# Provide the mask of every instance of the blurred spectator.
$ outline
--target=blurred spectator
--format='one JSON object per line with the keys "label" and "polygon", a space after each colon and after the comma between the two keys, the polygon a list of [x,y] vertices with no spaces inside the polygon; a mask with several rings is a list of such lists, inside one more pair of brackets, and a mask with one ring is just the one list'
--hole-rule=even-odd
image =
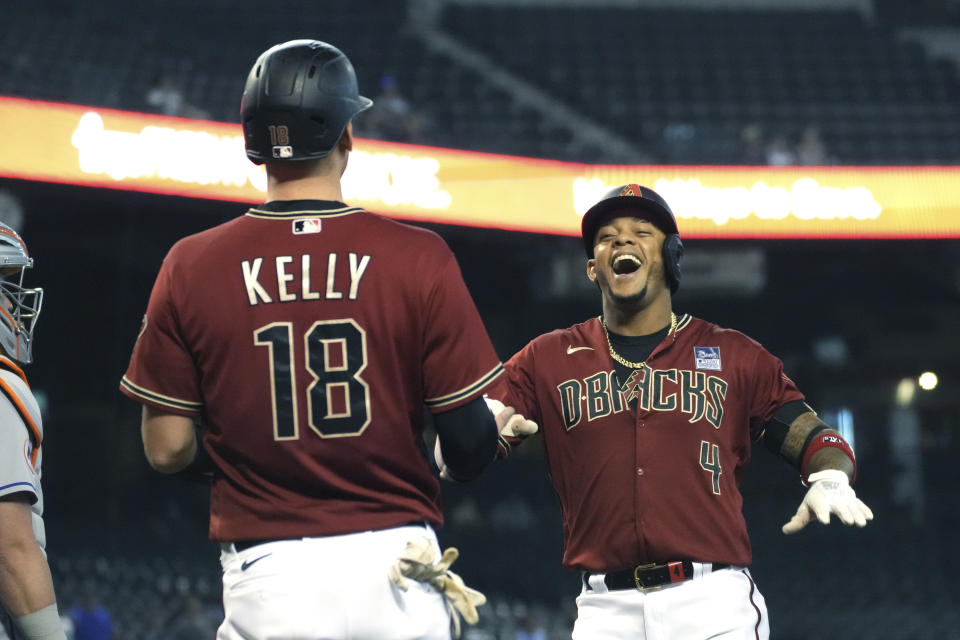
{"label": "blurred spectator", "polygon": [[219,621],[206,609],[197,597],[187,597],[183,604],[183,609],[171,623],[165,636],[166,640],[210,640],[216,636]]}
{"label": "blurred spectator", "polygon": [[408,99],[401,93],[396,80],[392,75],[383,75],[380,81],[380,92],[374,99],[374,104],[363,117],[362,121],[364,135],[376,138],[399,142],[419,142],[422,130],[423,122],[422,118],[412,107]]}
{"label": "blurred spectator", "polygon": [[74,629],[73,636],[74,640],[110,640],[113,629],[113,622],[110,613],[98,602],[99,598],[95,585],[92,581],[86,581],[82,587],[81,604],[70,609],[67,614],[72,622]]}
{"label": "blurred spectator", "polygon": [[459,530],[468,530],[481,528],[485,523],[484,517],[476,501],[470,497],[465,497],[454,506],[448,517],[451,524]]}
{"label": "blurred spectator", "polygon": [[152,83],[145,96],[145,101],[150,111],[166,115],[200,119],[208,117],[208,113],[186,102],[182,91],[168,74],[161,72],[155,76]]}
{"label": "blurred spectator", "polygon": [[818,129],[812,126],[808,126],[804,130],[797,148],[797,164],[811,166],[820,166],[827,165],[832,163]]}
{"label": "blurred spectator", "polygon": [[535,514],[527,502],[514,492],[505,499],[501,499],[490,512],[489,519],[495,530],[500,531],[526,531],[533,530],[537,524]]}
{"label": "blurred spectator", "polygon": [[538,624],[535,617],[532,613],[528,613],[521,622],[519,627],[515,632],[513,636],[513,640],[547,640],[546,631],[542,625]]}
{"label": "blurred spectator", "polygon": [[797,158],[796,154],[789,144],[786,136],[782,134],[777,134],[771,140],[766,149],[766,163],[771,166],[791,166],[797,164]]}
{"label": "blurred spectator", "polygon": [[767,151],[764,144],[763,133],[759,125],[755,124],[751,124],[744,127],[741,132],[741,145],[742,143],[739,163],[746,165],[762,165],[767,164]]}

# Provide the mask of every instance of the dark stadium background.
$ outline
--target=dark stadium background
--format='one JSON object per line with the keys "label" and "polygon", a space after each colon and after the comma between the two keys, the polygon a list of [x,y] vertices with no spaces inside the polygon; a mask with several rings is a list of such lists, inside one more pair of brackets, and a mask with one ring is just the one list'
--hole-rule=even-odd
{"label": "dark stadium background", "polygon": [[[960,639],[957,466],[960,455],[960,345],[960,243],[955,240],[687,240],[687,256],[761,255],[762,283],[755,292],[733,285],[720,291],[684,282],[674,308],[744,331],[783,359],[787,371],[821,413],[847,409],[854,419],[860,477],[855,488],[877,517],[865,530],[813,527],[789,538],[779,532],[804,494],[795,473],[765,451],[757,451],[743,484],[744,508],[754,545],[754,575],[766,595],[774,639],[847,638]],[[737,164],[739,126],[756,119],[795,138],[808,120],[819,124],[838,165],[954,165],[960,163],[960,82],[956,64],[900,37],[905,27],[960,25],[957,2],[873,2],[869,20],[856,10],[782,10],[775,1],[754,1],[733,9],[669,8],[622,2],[628,9],[541,2],[519,7],[442,1],[432,28],[451,34],[541,87],[556,79],[556,98],[624,136],[645,154],[635,162]],[[139,407],[117,392],[158,265],[174,240],[240,214],[244,205],[0,178],[0,187],[17,197],[25,210],[23,233],[38,264],[28,277],[47,291],[29,378],[47,400],[44,472],[49,553],[63,610],[90,591],[114,615],[116,639],[161,638],[191,597],[216,612],[220,584],[216,547],[206,539],[206,497],[203,488],[161,476],[148,469],[139,442]],[[183,84],[188,99],[219,120],[233,120],[245,71],[258,52],[289,37],[318,37],[342,46],[357,66],[363,92],[374,95],[380,74],[393,73],[410,101],[432,121],[421,143],[585,162],[624,161],[537,116],[536,110],[468,70],[447,69],[412,20],[432,3],[374,2],[275,3],[270,13],[257,3],[213,1],[188,24],[189,2],[99,3],[96,7],[63,1],[2,4],[10,23],[0,39],[0,94],[137,110],[150,76],[163,69]],[[443,485],[448,524],[439,536],[463,552],[454,569],[490,597],[472,638],[507,639],[530,614],[554,637],[568,637],[579,577],[562,570],[559,514],[536,439],[470,485]],[[643,65],[610,52],[603,32],[566,34],[576,46],[565,60],[584,69],[538,66],[533,46],[503,37],[504,18],[562,24],[574,13],[586,24],[614,24],[604,12],[631,12],[637,23],[696,32],[697,24],[729,24],[723,44],[759,45],[758,29],[789,51],[796,81],[766,78],[762,54],[732,56],[733,65],[755,64],[759,84],[736,86],[734,106],[781,100],[737,119],[696,86],[716,79],[688,77],[678,62],[674,88],[640,88],[644,117],[631,112],[634,93],[623,97],[626,113],[608,111],[603,89],[617,82],[616,65]],[[562,287],[562,276],[582,270],[582,248],[577,238],[428,224],[451,245],[502,359],[536,335],[599,314],[599,296],[584,282]],[[914,398],[919,436],[908,453],[891,428],[897,384],[926,370],[936,371],[940,386]],[[822,33],[862,37],[885,56],[864,55],[848,74],[843,55],[824,61]],[[845,83],[863,76],[860,105],[876,119],[843,112]],[[693,141],[664,135],[674,115],[695,127]],[[529,34],[547,52],[563,45],[564,34]],[[762,91],[766,82],[810,88],[772,97]],[[831,63],[840,79],[814,73]],[[597,84],[581,87],[592,68]]]}

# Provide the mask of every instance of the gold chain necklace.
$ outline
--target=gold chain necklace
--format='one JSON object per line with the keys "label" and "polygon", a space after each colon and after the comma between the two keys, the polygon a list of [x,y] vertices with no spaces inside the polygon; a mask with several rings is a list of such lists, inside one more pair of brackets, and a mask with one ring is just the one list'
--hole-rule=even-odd
{"label": "gold chain necklace", "polygon": [[[645,367],[645,361],[637,362],[630,361],[624,358],[614,350],[604,318],[601,316],[601,323],[608,343],[609,353],[614,360],[623,366],[634,369],[640,369]],[[671,334],[675,331],[677,324],[677,319],[675,313],[671,312],[671,321],[667,336]]]}

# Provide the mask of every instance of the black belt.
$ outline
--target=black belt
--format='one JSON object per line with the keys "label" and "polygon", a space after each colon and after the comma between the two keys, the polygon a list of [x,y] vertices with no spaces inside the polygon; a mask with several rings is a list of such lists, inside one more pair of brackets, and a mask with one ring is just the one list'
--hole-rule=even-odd
{"label": "black belt", "polygon": [[[278,539],[265,539],[245,540],[235,541],[233,544],[236,552],[241,552],[252,547],[263,544],[301,538],[291,538],[285,539],[282,538]],[[420,520],[406,523],[396,526],[418,526],[422,527],[431,526],[426,521]]]}
{"label": "black belt", "polygon": [[280,541],[283,539],[260,539],[256,540],[247,540],[237,541],[233,543],[235,549],[238,553],[255,546],[272,542]]}
{"label": "black belt", "polygon": [[[661,564],[654,564],[640,565],[635,568],[611,572],[604,575],[604,583],[608,590],[640,589],[638,590],[654,589],[673,583],[683,582],[694,577],[693,561],[683,560]],[[729,568],[729,564],[713,563],[711,571]],[[584,585],[590,590],[589,577],[596,573],[584,572]]]}

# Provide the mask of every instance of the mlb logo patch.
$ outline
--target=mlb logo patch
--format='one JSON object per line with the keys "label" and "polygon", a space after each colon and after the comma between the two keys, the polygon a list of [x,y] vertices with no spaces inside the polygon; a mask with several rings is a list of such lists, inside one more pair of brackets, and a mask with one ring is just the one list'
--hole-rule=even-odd
{"label": "mlb logo patch", "polygon": [[717,371],[721,371],[721,357],[719,347],[694,347],[695,357],[695,362],[696,369],[710,370]]}
{"label": "mlb logo patch", "polygon": [[318,233],[321,232],[321,220],[318,218],[306,218],[304,219],[298,219],[293,221],[293,233],[297,235]]}

